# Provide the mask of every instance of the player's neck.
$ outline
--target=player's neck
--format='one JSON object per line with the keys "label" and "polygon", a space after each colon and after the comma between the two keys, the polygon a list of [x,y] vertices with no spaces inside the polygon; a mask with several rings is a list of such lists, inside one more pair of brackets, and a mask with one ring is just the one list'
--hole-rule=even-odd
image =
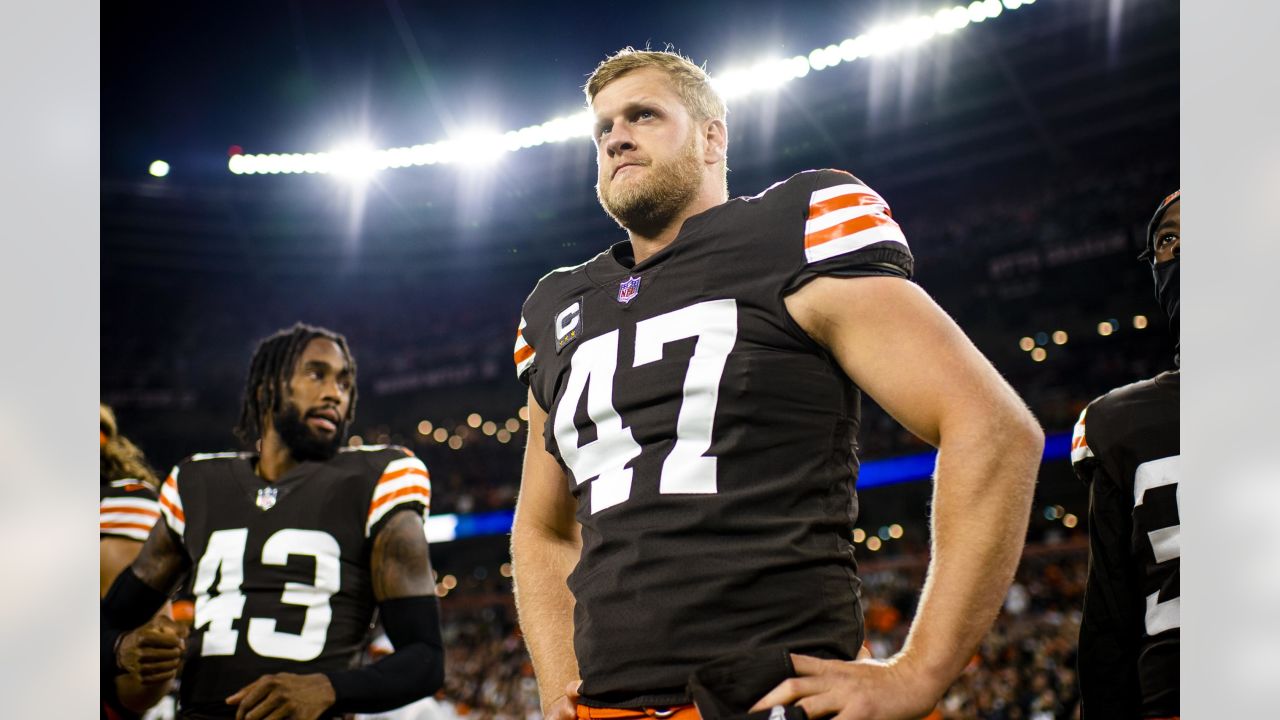
{"label": "player's neck", "polygon": [[260,452],[256,472],[264,480],[274,482],[298,464],[281,437],[272,426],[268,426],[260,444]]}
{"label": "player's neck", "polygon": [[672,243],[678,236],[687,219],[726,202],[728,198],[723,186],[705,186],[702,190],[688,206],[673,218],[671,222],[660,231],[650,234],[644,234],[628,229],[628,234],[631,242],[634,261],[638,264],[658,253]]}

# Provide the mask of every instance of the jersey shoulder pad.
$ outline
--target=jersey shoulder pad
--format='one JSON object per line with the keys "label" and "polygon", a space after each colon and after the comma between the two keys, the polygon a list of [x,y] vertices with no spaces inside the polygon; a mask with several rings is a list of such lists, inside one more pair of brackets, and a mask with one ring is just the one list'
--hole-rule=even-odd
{"label": "jersey shoulder pad", "polygon": [[[845,256],[875,256],[876,260],[867,257],[867,262],[880,261],[886,253],[869,253],[874,250],[887,250],[910,257],[906,239],[887,202],[881,195],[855,176],[843,171],[827,169],[814,172],[812,187],[808,197],[804,236],[805,259],[811,264]],[[899,262],[909,274],[911,269],[904,260]]]}
{"label": "jersey shoulder pad", "polygon": [[368,471],[371,477],[377,477],[389,463],[405,458],[416,458],[415,454],[409,449],[403,446],[392,444],[375,444],[356,447],[341,447],[333,461],[344,465],[352,464]]}
{"label": "jersey shoulder pad", "polygon": [[165,478],[161,485],[158,498],[161,514],[170,528],[181,538],[185,532],[185,510],[182,498],[182,489],[184,482],[189,488],[192,482],[198,484],[211,471],[227,463],[247,458],[252,453],[235,451],[209,453],[196,453],[179,462]]}
{"label": "jersey shoulder pad", "polygon": [[1097,398],[1082,410],[1073,428],[1070,454],[1072,465],[1078,467],[1093,460],[1096,456],[1088,443],[1087,424],[1090,412],[1100,398]]}
{"label": "jersey shoulder pad", "polygon": [[856,176],[842,170],[822,169],[801,172],[753,197],[746,199],[748,203],[761,203],[772,216],[784,218],[785,225],[779,229],[785,239],[786,252],[793,253],[800,268],[792,285],[796,286],[819,274],[848,277],[882,275],[910,278],[914,271],[914,262],[904,234],[893,216],[887,201],[877,192]]}
{"label": "jersey shoulder pad", "polygon": [[1134,382],[1114,389],[1094,399],[1082,412],[1073,430],[1071,450],[1072,462],[1077,465],[1104,456],[1108,447],[1125,442],[1124,438],[1131,433],[1134,412],[1156,399],[1161,391],[1153,378]]}
{"label": "jersey shoulder pad", "polygon": [[554,305],[568,290],[567,285],[578,283],[590,264],[607,260],[609,250],[605,250],[584,263],[554,269],[540,278],[524,303],[519,320],[513,350],[513,359],[517,376],[524,383],[529,383],[528,375],[536,363],[537,348],[545,344],[546,330],[553,327],[552,315],[566,309]]}
{"label": "jersey shoulder pad", "polygon": [[371,490],[365,530],[366,537],[371,537],[381,521],[394,510],[407,508],[419,511],[424,517],[429,512],[431,492],[430,474],[424,463],[406,448],[398,446],[387,446],[368,456],[376,475],[372,475],[375,481]]}

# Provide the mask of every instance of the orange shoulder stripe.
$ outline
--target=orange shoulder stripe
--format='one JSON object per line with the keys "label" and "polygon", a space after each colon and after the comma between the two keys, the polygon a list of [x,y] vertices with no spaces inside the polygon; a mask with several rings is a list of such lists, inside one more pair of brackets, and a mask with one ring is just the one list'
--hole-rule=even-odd
{"label": "orange shoulder stripe", "polygon": [[419,485],[412,485],[385,495],[377,499],[371,504],[369,514],[370,517],[381,507],[399,498],[409,495],[424,495],[429,501],[430,495],[430,490],[423,486]]}
{"label": "orange shoulder stripe", "polygon": [[185,515],[180,507],[175,506],[168,498],[162,495],[159,499],[159,503],[169,510],[171,514],[181,522],[185,523]]}
{"label": "orange shoulder stripe", "polygon": [[384,473],[380,478],[378,482],[379,485],[386,483],[407,475],[414,474],[422,476],[431,479],[429,474],[425,469],[414,467],[409,467],[388,473]]}
{"label": "orange shoulder stripe", "polygon": [[897,226],[896,222],[886,217],[875,215],[867,215],[851,219],[827,229],[805,235],[805,248],[810,248],[869,229],[882,226]]}
{"label": "orange shoulder stripe", "polygon": [[[811,204],[808,219],[813,220],[832,211],[849,207],[873,205],[885,205],[883,199],[875,195],[862,192],[852,192]],[[890,214],[886,205],[886,214]]]}

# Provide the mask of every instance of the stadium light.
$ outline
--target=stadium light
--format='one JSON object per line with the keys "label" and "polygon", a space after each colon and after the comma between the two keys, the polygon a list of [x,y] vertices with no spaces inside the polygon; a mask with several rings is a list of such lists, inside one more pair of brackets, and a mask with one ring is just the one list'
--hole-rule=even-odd
{"label": "stadium light", "polygon": [[154,160],[149,167],[149,172],[152,176],[159,177],[164,177],[168,175],[170,170],[170,167],[168,163],[162,160]]}
{"label": "stadium light", "polygon": [[[272,174],[338,174],[362,180],[381,170],[442,164],[491,165],[507,153],[590,136],[593,120],[590,111],[581,111],[539,124],[509,131],[475,131],[433,143],[377,150],[370,148],[299,154],[233,154],[228,160],[228,170],[235,175]],[[1034,4],[1034,0],[975,0],[967,5],[959,4],[870,29],[865,33],[788,58],[766,58],[738,69],[731,69],[712,78],[713,87],[727,100],[770,91],[810,74],[865,58],[881,57],[923,44],[940,35],[949,35],[964,28]]]}

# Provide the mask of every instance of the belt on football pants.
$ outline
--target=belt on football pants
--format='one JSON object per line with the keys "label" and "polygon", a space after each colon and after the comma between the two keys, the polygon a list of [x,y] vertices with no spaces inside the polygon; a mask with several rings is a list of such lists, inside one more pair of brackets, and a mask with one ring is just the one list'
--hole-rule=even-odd
{"label": "belt on football pants", "polygon": [[701,720],[701,716],[693,704],[664,707],[629,708],[605,708],[591,707],[581,704],[576,704],[576,711],[578,720],[640,720],[645,719],[668,720]]}

